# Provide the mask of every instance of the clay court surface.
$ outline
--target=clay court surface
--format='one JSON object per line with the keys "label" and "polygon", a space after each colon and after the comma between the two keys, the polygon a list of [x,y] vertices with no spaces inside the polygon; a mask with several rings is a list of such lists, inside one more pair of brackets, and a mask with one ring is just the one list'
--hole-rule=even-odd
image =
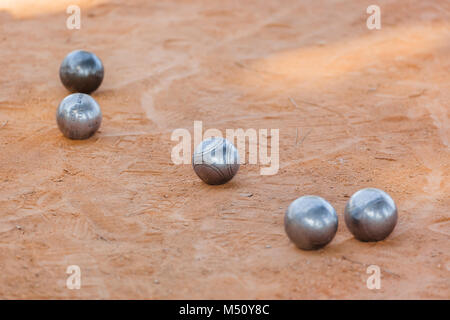
{"label": "clay court surface", "polygon": [[[0,1],[0,294],[1,298],[201,299],[236,298],[243,299],[450,298],[450,74],[450,1],[139,1],[21,1]],[[238,175],[227,185],[211,187],[198,180],[190,165],[173,165],[170,151],[178,143],[170,140],[174,128],[185,128],[193,132],[194,119],[203,121],[204,128],[280,129],[280,171],[274,176],[260,176],[260,165],[242,165]],[[78,48],[95,52],[105,63],[105,81],[93,95],[104,112],[101,130],[88,141],[72,141],[63,137],[56,125],[55,114],[58,104],[68,93],[58,78],[59,65],[67,53]],[[339,226],[335,239],[324,249],[312,252],[297,250],[284,233],[283,214],[291,201],[305,194],[320,195],[338,210]],[[388,240],[365,244],[354,239],[344,224],[343,210],[349,197],[362,187],[377,187],[389,193],[399,206],[399,222]],[[66,29],[66,7],[73,3],[81,5],[81,30]],[[366,8],[371,4],[380,4],[382,30],[368,30]],[[66,267],[77,264],[81,269],[81,290],[66,289]],[[381,267],[381,290],[369,290],[366,285],[368,265]]]}

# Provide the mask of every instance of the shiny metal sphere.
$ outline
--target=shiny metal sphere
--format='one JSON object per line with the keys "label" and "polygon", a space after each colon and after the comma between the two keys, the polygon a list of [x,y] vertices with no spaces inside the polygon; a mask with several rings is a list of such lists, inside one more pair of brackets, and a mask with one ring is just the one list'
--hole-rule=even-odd
{"label": "shiny metal sphere", "polygon": [[95,54],[85,51],[79,50],[71,52],[67,55],[61,64],[59,74],[60,74],[60,78],[63,84],[69,91],[73,92],[90,93],[96,90],[102,83],[104,76],[104,68],[100,59]]}
{"label": "shiny metal sphere", "polygon": [[298,247],[305,250],[312,250],[321,248],[328,244],[334,237],[337,231],[338,225],[338,217],[336,211],[327,201],[320,197],[307,195],[299,198],[292,202],[286,211],[284,220],[285,230],[291,241]]}
{"label": "shiny metal sphere", "polygon": [[193,168],[197,175],[207,184],[214,185],[224,184],[233,178],[239,169],[240,165],[238,152],[234,145],[226,139],[219,137],[213,137],[204,140],[195,149],[193,157]]}
{"label": "shiny metal sphere", "polygon": [[379,241],[385,239],[393,230],[397,222],[398,215],[396,206],[393,200],[388,194],[381,190],[373,188],[359,190],[359,191],[352,195],[347,204],[345,210],[345,221],[348,228],[353,235],[358,239],[362,241]]}
{"label": "shiny metal sphere", "polygon": [[100,127],[102,119],[102,114],[99,106],[95,100],[89,95],[81,93],[75,93],[64,98],[57,109],[56,118],[59,129],[65,136],[71,139],[86,139],[93,135]]}

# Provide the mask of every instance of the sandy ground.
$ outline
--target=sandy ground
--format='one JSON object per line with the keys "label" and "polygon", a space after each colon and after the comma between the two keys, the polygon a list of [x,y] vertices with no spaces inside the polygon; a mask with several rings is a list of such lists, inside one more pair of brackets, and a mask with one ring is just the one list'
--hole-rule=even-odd
{"label": "sandy ground", "polygon": [[[268,298],[272,299],[375,298],[450,298],[450,105],[450,1],[378,1],[382,11],[382,30],[368,31],[366,7],[374,1],[143,1],[78,1],[82,8],[82,30],[66,30],[66,6],[77,1],[19,1],[0,1],[0,213],[0,298],[135,298],[139,299],[192,298]],[[260,176],[260,165],[244,165],[231,183],[213,188],[197,179],[190,165],[173,165],[169,154],[176,143],[169,139],[174,128],[193,129],[193,120],[201,120],[206,128],[280,128],[280,171],[274,176]],[[105,63],[106,77],[102,87],[92,95],[102,107],[103,121],[100,131],[88,141],[71,141],[63,137],[55,125],[55,110],[67,93],[57,76],[60,63],[68,52],[83,48],[97,53]],[[288,240],[283,227],[284,212],[291,201],[304,194],[321,195],[337,208],[340,223],[337,235],[328,247],[314,252],[300,251]],[[342,211],[349,197],[359,188],[378,187],[390,193],[399,207],[399,223],[390,238],[377,244],[356,241],[345,227]],[[66,289],[66,267],[78,264],[82,273],[80,290]],[[381,266],[381,290],[368,290],[366,268],[373,264]]]}

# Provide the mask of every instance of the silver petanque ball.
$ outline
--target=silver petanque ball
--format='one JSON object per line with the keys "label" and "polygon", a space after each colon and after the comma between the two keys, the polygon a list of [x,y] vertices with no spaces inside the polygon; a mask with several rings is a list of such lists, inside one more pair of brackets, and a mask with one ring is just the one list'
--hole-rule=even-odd
{"label": "silver petanque ball", "polygon": [[352,195],[347,204],[345,210],[345,221],[347,226],[350,231],[358,240],[365,241],[379,241],[385,239],[393,230],[397,222],[398,215],[396,206],[393,200],[388,194],[381,190],[373,188],[366,188],[359,191]]}
{"label": "silver petanque ball", "polygon": [[234,177],[238,171],[240,166],[239,155],[237,150],[231,142],[221,137],[214,137],[203,140],[196,148],[193,155],[193,168],[197,175],[206,183],[212,185],[217,185],[226,183]]}
{"label": "silver petanque ball", "polygon": [[93,135],[100,127],[102,119],[102,114],[99,106],[95,100],[89,95],[81,93],[75,93],[64,98],[57,109],[56,118],[59,129],[65,136],[71,139],[86,139]]}
{"label": "silver petanque ball", "polygon": [[71,52],[67,55],[61,64],[59,74],[60,74],[60,78],[63,84],[69,91],[73,92],[90,93],[96,90],[102,83],[104,76],[104,68],[100,59],[94,54],[90,52],[79,50]]}
{"label": "silver petanque ball", "polygon": [[298,247],[305,250],[313,250],[321,248],[328,244],[334,237],[337,231],[338,225],[338,217],[336,211],[327,201],[320,197],[307,195],[299,198],[292,202],[286,211],[284,220],[285,230],[291,241]]}

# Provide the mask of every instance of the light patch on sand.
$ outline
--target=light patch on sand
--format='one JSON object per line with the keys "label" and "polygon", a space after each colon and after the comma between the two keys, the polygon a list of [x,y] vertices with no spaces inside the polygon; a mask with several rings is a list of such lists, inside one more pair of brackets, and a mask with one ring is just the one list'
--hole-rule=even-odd
{"label": "light patch on sand", "polygon": [[65,12],[69,5],[77,5],[83,8],[87,8],[92,7],[98,5],[102,3],[105,3],[109,0],[37,0],[0,0],[0,11],[4,10],[8,12],[16,18],[28,18],[39,15],[53,13],[61,11]]}
{"label": "light patch on sand", "polygon": [[449,143],[450,135],[450,120],[448,108],[442,104],[437,101],[432,101],[426,105],[425,103],[426,107],[429,112],[434,124],[438,130],[442,141],[445,146],[450,147]]}
{"label": "light patch on sand", "polygon": [[450,32],[449,25],[445,24],[439,24],[430,26],[403,26],[389,29],[377,34],[371,33],[358,37],[330,43],[324,46],[308,46],[275,53],[264,58],[252,61],[246,64],[247,68],[255,72],[244,72],[245,84],[259,83],[261,74],[271,82],[281,78],[283,82],[287,81],[311,83],[317,81],[325,83],[333,80],[339,76],[354,73],[358,73],[364,70],[376,74],[385,71],[386,62],[395,60],[398,56],[404,59],[415,55],[430,53],[446,43]]}

